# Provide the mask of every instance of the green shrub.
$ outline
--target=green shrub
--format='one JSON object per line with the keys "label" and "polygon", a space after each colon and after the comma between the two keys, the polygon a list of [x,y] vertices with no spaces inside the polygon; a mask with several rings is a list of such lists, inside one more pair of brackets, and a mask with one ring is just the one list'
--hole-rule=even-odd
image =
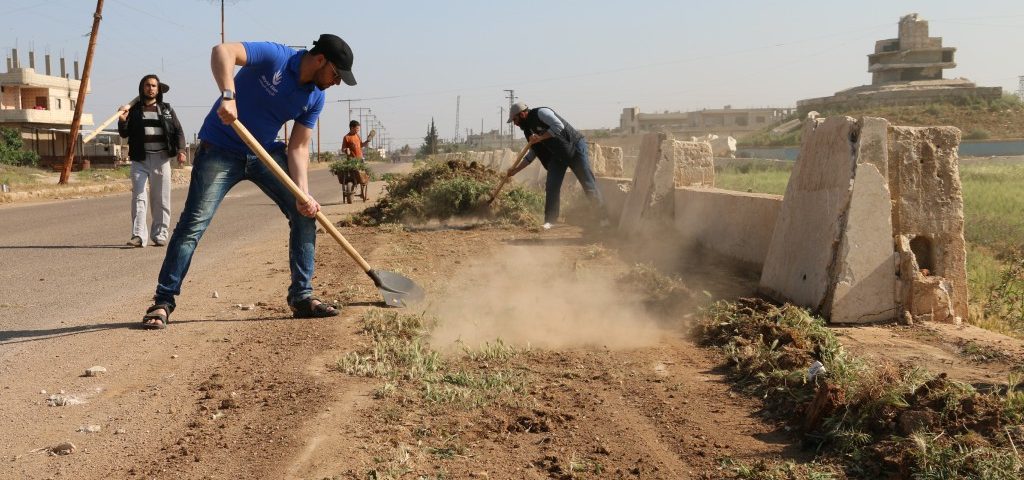
{"label": "green shrub", "polygon": [[353,219],[354,223],[373,225],[388,223],[421,222],[433,219],[445,220],[458,216],[469,216],[494,219],[520,225],[531,225],[536,223],[533,213],[539,212],[542,200],[538,194],[509,185],[491,205],[487,203],[491,192],[503,178],[503,174],[474,163],[457,160],[441,161],[433,160],[420,165],[410,175],[390,176],[387,182],[387,194],[375,204]]}
{"label": "green shrub", "polygon": [[351,157],[346,157],[346,158],[334,161],[329,165],[329,169],[334,175],[349,174],[355,174],[360,171],[365,172],[373,179],[373,173],[363,160]]}
{"label": "green shrub", "polygon": [[36,152],[23,150],[23,142],[18,129],[0,128],[0,164],[16,166],[34,166],[38,164],[39,156]]}
{"label": "green shrub", "polygon": [[478,205],[478,199],[488,193],[490,189],[490,185],[475,179],[466,177],[456,177],[435,182],[425,193],[425,213],[430,217],[445,220],[453,216],[470,214],[473,209]]}

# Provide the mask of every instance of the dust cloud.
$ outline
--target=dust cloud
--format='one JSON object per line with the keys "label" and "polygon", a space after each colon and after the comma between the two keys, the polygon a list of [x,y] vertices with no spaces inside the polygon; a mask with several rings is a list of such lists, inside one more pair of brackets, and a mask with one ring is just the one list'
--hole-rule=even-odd
{"label": "dust cloud", "polygon": [[640,296],[616,285],[615,274],[607,268],[600,268],[595,262],[579,261],[566,257],[562,248],[508,246],[499,250],[496,255],[467,266],[450,279],[448,292],[440,295],[425,311],[440,320],[430,339],[431,346],[442,351],[456,347],[459,340],[471,348],[500,339],[506,344],[544,348],[591,347],[625,349],[651,345],[658,341],[663,332],[655,318],[646,312]]}

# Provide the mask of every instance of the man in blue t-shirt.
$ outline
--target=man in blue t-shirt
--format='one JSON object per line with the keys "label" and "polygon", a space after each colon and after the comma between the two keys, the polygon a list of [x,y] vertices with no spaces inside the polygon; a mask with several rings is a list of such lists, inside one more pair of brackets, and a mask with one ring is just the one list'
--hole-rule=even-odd
{"label": "man in blue t-shirt", "polygon": [[[199,133],[201,142],[195,158],[188,196],[180,218],[172,234],[158,280],[154,302],[143,317],[143,328],[166,328],[198,242],[208,226],[217,208],[231,187],[243,180],[253,181],[277,204],[290,222],[289,261],[291,277],[287,300],[295,318],[328,317],[338,315],[338,309],[313,297],[311,280],[313,276],[316,232],[315,216],[321,206],[309,195],[307,201],[297,199],[250,150],[229,125],[238,119],[305,193],[309,194],[307,171],[311,135],[324,105],[324,90],[340,83],[357,84],[351,72],[353,54],[347,43],[335,35],[322,34],[310,50],[297,51],[280,44],[265,42],[225,43],[214,46],[211,57],[211,69],[221,95],[207,116]],[[277,133],[288,120],[295,120],[288,145],[275,141]],[[232,76],[235,66],[242,67]]]}

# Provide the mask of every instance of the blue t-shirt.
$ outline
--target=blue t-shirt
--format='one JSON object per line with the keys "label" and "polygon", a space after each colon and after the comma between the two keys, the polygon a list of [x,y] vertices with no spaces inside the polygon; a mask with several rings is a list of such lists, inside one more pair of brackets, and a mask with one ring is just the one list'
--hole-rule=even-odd
{"label": "blue t-shirt", "polygon": [[[299,67],[305,50],[296,51],[284,45],[268,42],[244,42],[247,57],[246,65],[240,68],[234,78],[239,121],[246,127],[264,148],[270,151],[282,148],[284,144],[275,141],[279,130],[286,121],[292,120],[311,129],[315,126],[324,105],[325,95],[314,83],[299,84]],[[249,149],[229,125],[224,125],[216,113],[222,101],[218,99],[206,117],[199,133],[200,139],[229,150],[250,153]]]}

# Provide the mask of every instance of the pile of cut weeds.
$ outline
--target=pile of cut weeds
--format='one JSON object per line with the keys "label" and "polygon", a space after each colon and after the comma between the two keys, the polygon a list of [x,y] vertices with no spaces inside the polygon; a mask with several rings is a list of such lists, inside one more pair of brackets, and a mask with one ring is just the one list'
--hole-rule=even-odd
{"label": "pile of cut weeds", "polygon": [[[1015,479],[1024,477],[1024,466],[1019,449],[1024,447],[1024,390],[1012,376],[1007,388],[983,394],[970,385],[949,380],[945,374],[933,374],[918,367],[890,363],[870,364],[847,353],[823,321],[792,305],[777,306],[759,299],[741,299],[735,302],[720,302],[707,309],[695,332],[704,345],[718,348],[726,357],[730,372],[740,390],[763,398],[766,415],[788,422],[809,446],[843,464],[847,474],[857,478],[960,478]],[[811,377],[809,368],[815,360],[821,362],[826,370]]]}
{"label": "pile of cut weeds", "polygon": [[475,162],[467,163],[462,160],[430,161],[408,174],[394,177],[387,180],[387,193],[375,204],[353,218],[352,223],[371,226],[390,223],[420,223],[432,220],[446,221],[454,217],[465,217],[501,221],[524,226],[537,224],[537,215],[541,210],[544,201],[540,194],[513,184],[509,183],[491,205],[486,202],[504,175]]}

